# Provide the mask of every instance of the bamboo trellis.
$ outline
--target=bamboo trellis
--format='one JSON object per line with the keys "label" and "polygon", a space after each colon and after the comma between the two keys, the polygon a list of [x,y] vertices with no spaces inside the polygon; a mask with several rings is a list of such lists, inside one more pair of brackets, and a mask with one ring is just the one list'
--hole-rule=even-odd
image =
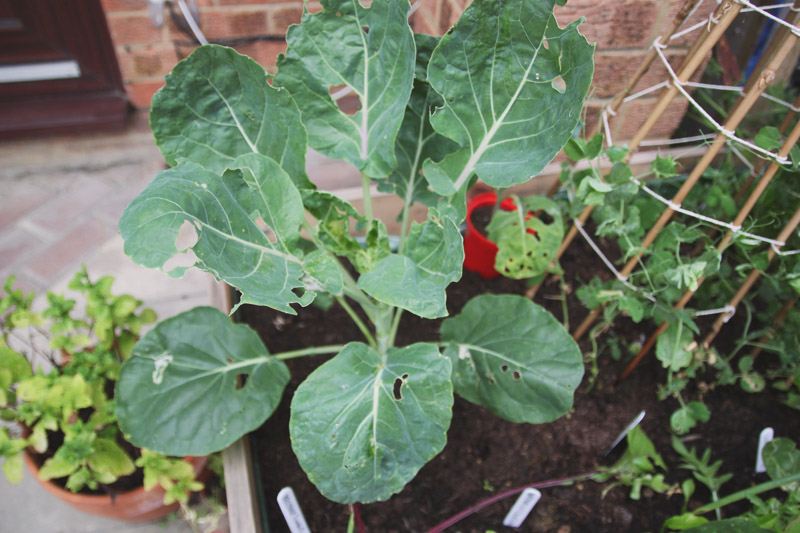
{"label": "bamboo trellis", "polygon": [[[718,131],[714,134],[668,142],[703,141],[707,149],[672,199],[663,198],[638,180],[631,178],[645,192],[663,203],[666,208],[644,238],[634,255],[618,271],[593,242],[584,227],[593,210],[592,206],[586,207],[574,221],[554,259],[558,260],[578,234],[585,238],[617,279],[630,288],[637,289],[628,282],[628,277],[639,264],[643,255],[676,212],[695,218],[727,231],[716,247],[721,254],[738,234],[769,244],[768,261],[772,260],[781,250],[800,222],[800,207],[775,239],[743,232],[742,225],[776,173],[788,160],[788,155],[800,138],[800,121],[795,125],[778,152],[771,152],[736,136],[735,130],[761,97],[782,103],[789,111],[778,130],[784,135],[800,107],[800,97],[793,103],[784,102],[764,92],[774,80],[776,72],[788,57],[800,38],[800,0],[791,3],[759,7],[747,0],[717,0],[718,6],[708,19],[681,31],[681,26],[700,6],[704,0],[686,0],[669,29],[654,41],[650,51],[624,89],[603,110],[595,133],[602,132],[608,147],[613,143],[609,122],[623,103],[661,89],[659,97],[644,123],[630,142],[625,162],[642,146],[655,144],[644,140],[669,106],[680,93]],[[743,12],[756,12],[775,21],[779,26],[761,59],[743,88],[706,85],[690,81],[711,51],[734,20]],[[732,222],[716,220],[683,208],[681,204],[720,152],[725,146],[750,168],[750,174],[733,198],[736,203],[747,197]],[[690,95],[691,86],[739,92],[739,97],[722,124],[717,123]],[[707,347],[734,313],[737,306],[762,274],[755,268],[742,284],[738,292],[723,308],[695,313],[719,315],[702,344]],[[679,69],[673,69],[664,54],[669,42],[695,31],[701,31]],[[668,72],[667,79],[636,94],[629,94],[656,60],[660,60]],[[668,328],[664,322],[651,335],[619,378],[623,380],[653,346],[658,336]],[[588,331],[602,309],[599,305],[579,324],[572,336],[578,340]],[[696,289],[686,291],[673,308],[682,310],[695,294]],[[762,158],[755,164],[751,164],[738,149],[742,147]],[[789,300],[779,312],[783,320],[797,300]],[[789,7],[788,14],[783,20],[770,11]],[[528,291],[528,296],[533,297],[541,283]],[[652,295],[644,294],[646,298],[653,299]]]}

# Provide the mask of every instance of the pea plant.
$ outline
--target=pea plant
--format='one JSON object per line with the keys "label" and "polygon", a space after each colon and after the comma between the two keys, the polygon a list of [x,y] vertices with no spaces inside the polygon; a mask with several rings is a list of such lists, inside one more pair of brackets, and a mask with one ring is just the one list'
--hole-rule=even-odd
{"label": "pea plant", "polygon": [[[656,157],[647,173],[635,176],[624,160],[625,148],[614,147],[603,150],[600,135],[589,140],[571,139],[564,150],[572,160],[589,160],[588,168],[576,170],[566,165],[561,178],[567,192],[560,198],[562,209],[574,218],[587,205],[595,206],[593,217],[596,236],[616,245],[619,265],[639,255],[639,268],[623,279],[617,277],[603,282],[599,276],[585,281],[576,291],[579,299],[590,309],[603,305],[602,320],[590,334],[597,354],[597,338],[621,314],[640,325],[645,319],[668,325],[655,344],[655,354],[667,371],[667,380],[659,392],[661,398],[674,397],[680,405],[671,418],[671,429],[681,435],[712,416],[701,400],[686,401],[682,393],[693,380],[701,394],[719,385],[738,384],[749,393],[764,390],[768,379],[785,391],[788,405],[797,405],[794,381],[798,371],[798,356],[795,331],[790,328],[796,321],[796,312],[789,312],[785,327],[773,331],[770,327],[781,305],[797,296],[797,254],[780,255],[770,264],[769,251],[754,235],[776,235],[795,210],[791,184],[797,173],[796,162],[788,162],[761,197],[742,225],[742,232],[734,235],[722,250],[718,246],[725,232],[705,221],[687,216],[669,221],[647,250],[640,247],[644,236],[665,208],[661,199],[671,197],[684,180],[677,162],[667,157]],[[730,152],[716,167],[710,167],[682,204],[688,209],[718,220],[731,220],[737,213],[736,190],[746,190],[747,168],[736,164]],[[753,268],[761,272],[766,280],[740,304],[742,328],[734,346],[726,349],[703,346],[699,322],[704,314],[727,312],[726,306]],[[765,373],[754,366],[754,357],[741,352],[756,346],[776,353],[778,363]],[[757,144],[768,151],[782,145],[782,133],[767,125],[754,137]],[[693,307],[674,307],[689,290],[693,295]],[[606,157],[612,165],[608,171],[600,172],[599,157]],[[623,357],[619,347],[610,353]]]}
{"label": "pea plant", "polygon": [[[116,392],[119,423],[134,444],[171,455],[204,454],[224,448],[268,418],[280,400],[289,376],[286,359],[317,354],[337,354],[314,371],[293,395],[289,430],[299,463],[324,496],[341,503],[380,501],[399,491],[446,443],[454,392],[514,422],[539,423],[554,420],[568,411],[584,371],[578,347],[555,318],[523,296],[478,296],[441,327],[441,340],[396,347],[395,338],[404,312],[431,319],[447,316],[445,287],[461,278],[463,247],[459,227],[465,216],[465,193],[477,177],[497,188],[527,182],[553,158],[574,132],[593,73],[593,48],[577,30],[579,21],[560,28],[553,14],[555,0],[497,0],[474,2],[443,38],[414,34],[408,24],[408,0],[374,0],[369,8],[354,0],[323,0],[321,13],[304,12],[301,23],[288,29],[286,50],[273,77],[252,60],[222,46],[203,46],[177,65],[151,104],[151,129],[169,165],[125,210],[119,223],[127,254],[136,262],[180,277],[188,267],[173,264],[179,257],[239,290],[240,304],[264,305],[292,315],[322,296],[332,297],[350,316],[364,336],[348,344],[271,354],[253,331],[211,308],[199,308],[162,323],[139,341],[123,367]],[[304,172],[308,147],[358,167],[364,187],[363,215],[344,199],[317,189]],[[373,215],[370,185],[375,184],[402,197],[401,232],[393,249],[385,224]],[[332,95],[351,90],[361,103],[354,115],[342,111]],[[415,201],[428,207],[427,221],[410,223],[408,210]],[[175,244],[184,227],[193,236],[189,246]]]}

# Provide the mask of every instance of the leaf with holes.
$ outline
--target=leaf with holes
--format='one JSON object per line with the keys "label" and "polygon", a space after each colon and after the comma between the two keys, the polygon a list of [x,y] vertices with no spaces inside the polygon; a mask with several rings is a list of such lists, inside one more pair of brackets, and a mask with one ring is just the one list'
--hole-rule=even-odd
{"label": "leaf with holes", "polygon": [[560,209],[556,203],[542,196],[533,196],[522,199],[512,194],[515,210],[509,211],[502,209],[495,211],[487,228],[489,240],[495,243],[498,249],[494,268],[504,276],[515,279],[523,279],[533,277],[546,272],[551,262],[555,257],[564,235],[564,227]]}
{"label": "leaf with holes", "polygon": [[241,55],[232,49],[215,45],[197,48],[189,57],[177,64],[167,79],[165,85],[153,98],[150,114],[150,124],[163,155],[172,167],[181,159],[188,159],[220,175],[238,156],[250,153],[258,153],[274,159],[292,178],[298,187],[313,187],[305,173],[306,132],[299,120],[299,110],[287,91],[271,87],[263,67],[248,57]]}
{"label": "leaf with holes", "polygon": [[[308,305],[315,294],[309,290],[300,296],[293,291],[305,290],[307,278],[313,278],[294,248],[303,214],[301,196],[291,180],[275,161],[257,154],[250,154],[237,159],[231,166],[238,168],[227,171],[222,177],[197,165],[187,162],[158,174],[145,190],[128,205],[120,220],[120,231],[125,242],[125,252],[137,263],[152,268],[164,268],[166,262],[180,252],[175,242],[184,223],[192,224],[197,234],[197,241],[191,247],[197,259],[195,266],[234,286],[242,292],[241,304],[250,303],[269,306],[284,312],[296,314],[290,304]],[[277,241],[271,242],[253,218],[257,215],[269,225]],[[176,267],[168,272],[171,276],[181,277],[187,267]]]}
{"label": "leaf with holes", "polygon": [[259,427],[272,413],[279,402],[290,374],[285,364],[271,357],[256,333],[244,325],[236,325],[221,311],[208,307],[199,307],[161,322],[135,345],[132,355],[124,362],[115,390],[116,412],[121,430],[131,442],[137,446],[168,455],[205,455],[225,448],[245,434]]}
{"label": "leaf with holes", "polygon": [[318,368],[298,388],[292,400],[290,426],[293,449],[302,467],[323,495],[339,503],[368,502],[386,499],[403,488],[424,464],[440,452],[446,443],[446,434],[452,416],[453,392],[449,377],[451,370],[450,361],[441,355],[435,345],[421,343],[399,348],[390,348],[383,358],[368,346],[360,343],[350,343],[335,357]]}
{"label": "leaf with holes", "polygon": [[[310,146],[330,157],[346,160],[360,169],[366,176],[378,178],[387,176],[395,167],[394,143],[412,87],[415,61],[414,37],[407,21],[409,6],[408,0],[377,0],[367,9],[357,0],[323,0],[323,11],[317,14],[303,13],[301,24],[291,26],[287,31],[287,54],[278,58],[275,83],[288,89],[300,108],[302,121],[308,131]],[[342,112],[330,94],[331,87],[350,87],[360,100],[360,108],[353,116]]]}
{"label": "leaf with holes", "polygon": [[359,278],[358,287],[380,302],[400,307],[424,318],[437,318],[447,315],[445,290],[449,284],[460,279],[464,256],[462,240],[459,229],[449,217],[432,217],[423,224],[413,224],[408,235],[403,254],[391,254],[377,263],[373,269]]}
{"label": "leaf with holes", "polygon": [[453,381],[456,392],[469,401],[488,408],[500,416],[513,422],[543,423],[551,421],[566,413],[572,406],[574,393],[581,381],[584,371],[581,353],[576,343],[560,323],[547,311],[524,297],[513,295],[481,295],[469,301],[459,315],[444,321],[441,330],[442,340],[451,344],[444,352],[453,361]]}
{"label": "leaf with holes", "polygon": [[451,32],[443,36],[431,58],[428,73],[429,84],[445,99],[445,105],[434,114],[431,121],[435,131],[457,142],[460,148],[440,161],[426,160],[423,167],[426,178],[437,193],[447,196],[462,188],[474,172],[489,185],[502,188],[525,182],[538,173],[551,161],[569,139],[579,121],[583,102],[593,75],[593,48],[577,30],[578,21],[560,29],[553,14],[554,0],[486,0],[472,3],[465,11]]}

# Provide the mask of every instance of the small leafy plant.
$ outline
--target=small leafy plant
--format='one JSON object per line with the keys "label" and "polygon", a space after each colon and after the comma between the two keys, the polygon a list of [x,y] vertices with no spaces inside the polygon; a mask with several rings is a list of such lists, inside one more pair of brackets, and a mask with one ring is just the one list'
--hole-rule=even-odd
{"label": "small leafy plant", "polygon": [[[74,318],[76,300],[52,293],[46,294],[47,306],[41,313],[32,309],[34,296],[12,288],[14,277],[9,278],[4,285],[0,306],[0,411],[4,420],[21,424],[24,430],[20,436],[13,436],[7,427],[0,427],[0,457],[4,458],[3,469],[8,480],[16,484],[23,478],[23,451],[28,447],[45,457],[38,474],[41,480],[63,479],[64,486],[72,492],[103,490],[123,477],[133,474],[137,466],[143,468],[147,490],[158,484],[166,490],[165,503],[187,500],[189,492],[202,489],[202,484],[196,481],[192,466],[183,461],[144,450],[138,459],[132,456],[133,446],[126,446],[114,413],[113,385],[143,326],[156,321],[156,314],[132,296],[111,294],[113,278],[108,275],[92,282],[84,268],[70,281],[69,288],[83,296],[85,311],[81,318]],[[40,364],[34,373],[32,362],[49,363],[47,373]]]}
{"label": "small leafy plant", "polygon": [[[286,54],[277,59],[278,73],[270,77],[258,64],[228,48],[205,45],[177,65],[151,104],[151,129],[171,169],[161,172],[124,211],[120,222],[126,253],[138,263],[180,277],[188,266],[174,266],[174,260],[205,270],[240,291],[239,304],[264,305],[293,315],[319,297],[332,297],[351,317],[365,338],[342,346],[324,346],[271,355],[255,333],[212,308],[199,308],[162,323],[140,341],[123,367],[116,393],[119,424],[135,444],[166,454],[203,454],[224,448],[265,421],[279,402],[289,375],[284,359],[315,354],[336,354],[301,383],[292,400],[290,430],[293,448],[302,467],[324,496],[341,503],[380,501],[397,492],[445,445],[454,392],[514,422],[539,423],[554,420],[568,411],[584,371],[578,346],[551,314],[521,296],[479,296],[441,327],[441,340],[398,347],[394,343],[404,312],[431,319],[447,316],[445,287],[461,278],[463,247],[459,227],[465,216],[465,192],[477,178],[498,189],[526,182],[552,159],[574,132],[593,73],[593,48],[577,30],[578,22],[559,28],[553,13],[555,0],[490,0],[473,3],[443,38],[413,34],[408,22],[409,0],[374,0],[368,8],[354,0],[323,0],[321,13],[304,12],[301,23],[288,29]],[[350,163],[361,171],[364,188],[363,216],[347,201],[316,188],[304,172],[307,147]],[[401,232],[393,248],[384,223],[373,216],[370,185],[402,197]],[[352,90],[361,107],[352,115],[341,110],[332,95]],[[428,207],[427,221],[410,223],[409,208],[417,201]],[[183,228],[194,237],[188,247],[175,244]]]}
{"label": "small leafy plant", "polygon": [[[664,529],[681,531],[686,530],[711,533],[733,531],[790,533],[796,531],[800,523],[800,454],[792,440],[785,438],[777,438],[763,447],[762,455],[769,480],[720,498],[720,486],[731,478],[732,474],[716,474],[722,465],[721,459],[710,463],[711,449],[706,449],[700,457],[693,448],[689,449],[678,439],[673,437],[672,446],[684,461],[681,467],[691,471],[694,478],[708,488],[712,501],[683,514],[672,517],[665,522]],[[720,510],[724,507],[747,499],[753,508],[736,517],[722,519]],[[682,486],[687,503],[694,491],[694,484],[691,479],[686,479]],[[715,511],[717,520],[712,521],[701,515]],[[767,494],[767,499],[762,498],[762,494]],[[777,494],[774,489],[781,489]]]}

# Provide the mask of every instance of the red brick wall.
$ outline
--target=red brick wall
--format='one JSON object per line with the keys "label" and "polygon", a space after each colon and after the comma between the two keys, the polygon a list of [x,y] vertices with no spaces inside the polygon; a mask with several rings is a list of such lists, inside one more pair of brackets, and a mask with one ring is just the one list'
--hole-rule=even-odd
{"label": "red brick wall", "polygon": [[[587,124],[596,123],[599,109],[619,91],[640,63],[652,41],[667,29],[684,0],[569,0],[566,6],[558,8],[556,14],[562,25],[585,16],[581,30],[591,42],[597,42],[595,79],[587,106]],[[153,94],[163,83],[163,79],[177,61],[192,52],[191,39],[176,28],[168,16],[163,28],[153,28],[147,10],[147,0],[102,0],[131,102],[137,107],[146,108]],[[273,68],[277,56],[286,46],[280,39],[290,24],[298,22],[302,12],[302,0],[198,0],[202,30],[209,40],[241,39],[235,48],[255,59],[269,70]],[[453,23],[470,0],[422,0],[423,4],[411,19],[415,31],[440,35]],[[657,97],[653,95],[626,104],[610,122],[615,140],[629,139]],[[673,103],[651,135],[669,135],[684,115],[686,101]],[[644,78],[636,89],[646,88],[666,78],[666,70],[657,64]],[[669,48],[668,57],[674,66],[685,57],[691,39],[685,39],[678,46]],[[707,16],[717,3],[707,0],[687,24],[692,24]],[[311,3],[310,10],[320,9],[317,4]]]}

